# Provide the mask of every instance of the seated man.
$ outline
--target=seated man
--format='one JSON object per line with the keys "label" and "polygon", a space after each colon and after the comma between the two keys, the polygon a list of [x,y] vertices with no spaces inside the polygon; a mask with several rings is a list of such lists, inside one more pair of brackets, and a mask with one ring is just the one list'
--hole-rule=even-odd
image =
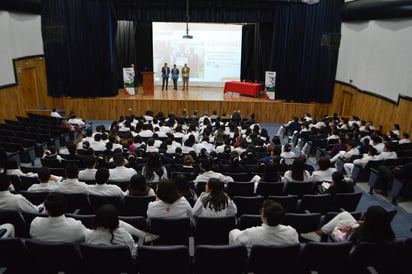
{"label": "seated man", "polygon": [[11,210],[21,211],[31,213],[38,213],[42,209],[43,205],[37,206],[34,205],[23,196],[20,194],[13,194],[9,191],[10,183],[10,179],[5,173],[0,173],[0,209]]}
{"label": "seated man", "polygon": [[113,157],[114,162],[116,166],[114,169],[109,169],[110,173],[109,180],[112,181],[119,182],[130,181],[131,177],[137,173],[135,169],[125,167],[125,160],[123,154],[119,153],[115,153]]}
{"label": "seated man", "polygon": [[54,176],[51,176],[49,169],[46,167],[41,167],[38,172],[38,176],[39,184],[35,184],[31,185],[28,189],[28,191],[33,192],[42,192],[55,191],[58,187],[58,183],[59,179]]}
{"label": "seated man", "polygon": [[198,182],[208,182],[210,178],[215,178],[222,182],[226,184],[234,181],[232,177],[223,175],[222,173],[216,172],[211,170],[212,168],[212,161],[208,159],[202,159],[200,163],[200,171],[203,173],[199,175],[193,181],[196,187]]}
{"label": "seated man", "polygon": [[299,244],[298,232],[293,227],[280,224],[285,215],[285,209],[278,203],[271,200],[266,200],[263,204],[261,215],[262,225],[257,227],[252,227],[242,231],[235,229],[231,230],[229,234],[229,244],[242,244],[246,246],[250,252],[253,245],[278,245]]}
{"label": "seated man", "polygon": [[107,183],[109,176],[109,170],[106,168],[101,168],[97,170],[95,177],[96,181],[96,185],[90,185],[88,186],[88,190],[89,194],[103,196],[117,196],[123,199],[124,195],[124,194],[120,187],[116,185],[111,184],[107,184]]}
{"label": "seated man", "polygon": [[84,241],[84,236],[87,230],[81,222],[72,218],[65,217],[64,213],[65,211],[65,201],[63,195],[56,193],[52,193],[45,199],[44,205],[48,215],[48,217],[36,217],[32,222],[30,226],[30,234],[32,238],[44,241],[66,242],[77,243]]}
{"label": "seated man", "polygon": [[78,180],[78,173],[79,173],[77,165],[73,164],[68,164],[65,169],[66,177],[67,179],[63,180],[59,185],[59,187],[54,191],[61,193],[88,193],[88,189],[87,184]]}

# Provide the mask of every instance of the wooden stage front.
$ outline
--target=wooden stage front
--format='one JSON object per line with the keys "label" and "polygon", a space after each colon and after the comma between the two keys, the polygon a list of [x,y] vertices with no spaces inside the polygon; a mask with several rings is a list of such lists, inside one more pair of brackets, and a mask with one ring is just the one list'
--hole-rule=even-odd
{"label": "wooden stage front", "polygon": [[251,113],[255,113],[257,121],[265,123],[282,123],[288,121],[294,115],[301,116],[308,112],[315,116],[320,115],[327,114],[329,109],[329,104],[319,104],[315,103],[311,104],[293,103],[277,100],[266,100],[262,94],[256,98],[242,95],[232,95],[224,94],[223,87],[190,87],[189,91],[175,90],[171,89],[162,91],[160,86],[155,86],[154,95],[144,95],[141,87],[136,88],[136,94],[131,96],[124,93],[123,89],[119,90],[118,96],[106,98],[95,98],[91,99],[79,98],[65,98],[53,99],[54,105],[65,109],[66,113],[73,110],[81,117],[88,120],[112,120],[117,119],[121,115],[128,115],[132,114],[139,115],[143,114],[147,110],[152,110],[155,114],[161,110],[166,116],[170,111],[180,115],[183,109],[187,110],[188,114],[192,114],[194,110],[198,110],[200,116],[207,110],[210,115],[215,109],[220,116],[225,112],[230,115],[234,110],[239,110],[246,119]]}

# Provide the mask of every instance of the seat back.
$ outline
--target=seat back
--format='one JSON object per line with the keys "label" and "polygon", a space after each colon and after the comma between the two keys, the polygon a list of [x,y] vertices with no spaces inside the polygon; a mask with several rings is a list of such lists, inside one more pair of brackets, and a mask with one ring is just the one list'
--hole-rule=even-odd
{"label": "seat back", "polygon": [[129,247],[125,246],[116,245],[108,246],[85,244],[84,243],[80,245],[81,256],[83,257],[83,263],[88,273],[119,273],[123,272],[130,273],[137,273],[135,262],[132,257]]}
{"label": "seat back", "polygon": [[102,205],[109,204],[111,204],[115,206],[119,211],[120,212],[123,207],[123,201],[120,196],[107,196],[95,195],[89,194],[89,198],[91,209],[91,210],[94,214]]}
{"label": "seat back", "polygon": [[285,216],[284,223],[285,225],[289,225],[295,228],[299,234],[314,231],[316,231],[319,227],[321,217],[320,213],[301,214],[293,213],[286,213]]}
{"label": "seat back", "polygon": [[297,195],[300,197],[301,197],[306,194],[313,194],[314,192],[314,187],[312,182],[288,182],[285,187],[285,191],[284,194],[289,195],[289,194],[293,195]]}
{"label": "seat back", "polygon": [[313,271],[317,271],[319,273],[348,273],[348,259],[349,253],[352,247],[352,242],[339,242],[335,243],[325,242],[307,242],[304,247],[301,256],[301,263],[305,271],[309,272]]}
{"label": "seat back", "polygon": [[20,212],[16,210],[10,210],[0,209],[0,224],[6,223],[10,223],[14,225],[16,238],[17,237],[22,237],[24,238],[29,237],[29,227],[26,222],[24,218]]}
{"label": "seat back", "polygon": [[[293,245],[254,245],[251,250],[249,258],[248,268],[248,272],[258,273],[258,274],[281,273],[299,273],[299,260],[300,244],[295,244]],[[273,262],[274,258],[276,258],[276,263]]]}
{"label": "seat back", "polygon": [[377,273],[402,273],[402,261],[403,241],[398,240],[388,243],[376,243],[362,242],[358,244],[349,257],[349,261],[350,269],[351,273],[364,273],[365,269],[369,267],[373,267]]}
{"label": "seat back", "polygon": [[237,207],[237,216],[241,216],[243,214],[259,214],[264,200],[264,197],[260,196],[249,197],[241,196],[235,196],[234,195],[233,200]]}
{"label": "seat back", "polygon": [[63,168],[63,164],[59,161],[61,160],[55,159],[42,158],[40,159],[42,166],[52,168]]}
{"label": "seat back", "polygon": [[253,214],[244,214],[239,217],[238,226],[239,229],[242,230],[252,227],[256,226],[260,226],[262,224],[261,215]]}
{"label": "seat back", "polygon": [[19,192],[22,195],[33,204],[35,205],[39,205],[44,202],[46,198],[50,193],[51,192],[39,192],[23,191],[23,190]]}
{"label": "seat back", "polygon": [[194,265],[194,273],[198,274],[205,273],[217,273],[240,274],[245,272],[247,263],[247,248],[243,245],[198,245],[195,250]]}
{"label": "seat back", "polygon": [[235,173],[225,172],[225,175],[228,176],[232,177],[235,182],[246,182],[250,180],[251,178],[249,173],[247,172]]}
{"label": "seat back", "polygon": [[153,242],[156,245],[189,245],[189,237],[192,233],[191,222],[189,217],[175,218],[155,218],[151,218],[148,220],[150,232],[161,237]]}
{"label": "seat back", "polygon": [[196,222],[195,231],[195,244],[228,244],[228,235],[230,231],[236,227],[236,217],[234,214],[233,216],[215,217],[198,217]]}
{"label": "seat back", "polygon": [[86,227],[90,229],[94,229],[94,223],[95,215],[93,214],[75,214],[69,213],[64,215],[67,217],[70,217],[75,219],[81,221],[82,224]]}
{"label": "seat back", "polygon": [[259,182],[257,186],[256,193],[258,195],[260,195],[266,198],[267,197],[271,195],[282,195],[283,193],[284,187],[284,183],[282,182]]}
{"label": "seat back", "polygon": [[78,212],[86,213],[90,212],[90,204],[89,200],[88,195],[87,193],[62,193],[66,202],[66,212],[69,213],[80,213]]}
{"label": "seat back", "polygon": [[126,195],[124,198],[124,207],[122,211],[122,215],[129,216],[140,216],[147,217],[147,212],[148,204],[152,201],[153,201],[157,198],[154,196],[136,196]]}
{"label": "seat back", "polygon": [[300,197],[296,195],[278,196],[274,196],[270,195],[269,197],[268,195],[268,199],[275,201],[281,204],[285,210],[285,212],[292,213],[298,212],[297,211],[297,207],[299,198]]}
{"label": "seat back", "polygon": [[28,273],[32,272],[31,269],[33,265],[30,254],[27,248],[21,238],[0,238],[0,267],[3,268],[3,267],[7,268],[7,273]]}
{"label": "seat back", "polygon": [[177,273],[186,274],[191,273],[190,268],[190,260],[188,247],[183,245],[173,245],[169,246],[138,246],[138,255],[137,260],[139,273],[144,274],[171,273],[179,274]]}
{"label": "seat back", "polygon": [[333,199],[331,211],[341,211],[341,209],[343,209],[349,212],[356,211],[357,207],[362,196],[362,192],[357,192],[359,193],[339,193],[335,194]]}
{"label": "seat back", "polygon": [[22,190],[27,190],[31,185],[36,184],[39,182],[37,177],[25,176],[21,176],[20,178],[22,186]]}
{"label": "seat back", "polygon": [[303,196],[299,205],[299,208],[302,213],[306,210],[310,212],[314,212],[324,214],[329,211],[330,206],[332,202],[332,196],[329,194],[320,194],[314,195],[306,194],[308,195],[303,195]]}
{"label": "seat back", "polygon": [[[45,273],[54,273],[62,271],[65,272],[81,272],[81,259],[79,250],[76,247],[74,243],[56,242],[48,242],[31,239],[27,239],[25,243],[30,253],[34,262],[36,262],[35,266],[38,273],[44,272]],[[48,258],[47,262],[44,262],[44,258]]]}
{"label": "seat back", "polygon": [[239,196],[254,196],[254,182],[236,181],[234,182],[230,182],[228,183],[227,192],[230,197]]}

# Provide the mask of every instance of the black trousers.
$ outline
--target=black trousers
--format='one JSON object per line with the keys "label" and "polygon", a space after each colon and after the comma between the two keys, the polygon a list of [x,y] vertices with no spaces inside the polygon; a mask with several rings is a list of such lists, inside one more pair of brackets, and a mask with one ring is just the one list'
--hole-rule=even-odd
{"label": "black trousers", "polygon": [[163,79],[162,82],[162,89],[163,91],[166,85],[166,91],[168,88],[168,78],[161,78]]}

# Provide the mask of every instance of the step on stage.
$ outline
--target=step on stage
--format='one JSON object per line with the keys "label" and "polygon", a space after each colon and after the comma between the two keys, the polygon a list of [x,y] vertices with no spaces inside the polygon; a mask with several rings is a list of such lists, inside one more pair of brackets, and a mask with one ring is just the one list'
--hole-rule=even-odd
{"label": "step on stage", "polygon": [[210,114],[216,110],[219,116],[223,113],[231,114],[234,110],[239,110],[244,118],[248,118],[251,113],[255,113],[256,120],[263,123],[283,123],[289,120],[294,115],[303,115],[307,112],[315,114],[318,107],[324,108],[329,105],[312,104],[292,103],[279,100],[268,100],[264,98],[263,93],[257,97],[253,97],[231,93],[224,93],[224,87],[189,87],[188,91],[177,90],[173,90],[173,84],[166,90],[162,91],[160,86],[155,86],[154,95],[144,95],[142,87],[137,87],[135,96],[126,94],[123,89],[119,89],[119,93],[116,97],[85,99],[87,98],[67,98],[63,99],[64,110],[73,110],[81,117],[87,120],[110,120],[117,119],[122,115],[141,115],[147,110],[152,110],[155,114],[160,111],[167,115],[170,111],[180,115],[184,108],[190,116],[196,109],[201,116],[206,111]]}

